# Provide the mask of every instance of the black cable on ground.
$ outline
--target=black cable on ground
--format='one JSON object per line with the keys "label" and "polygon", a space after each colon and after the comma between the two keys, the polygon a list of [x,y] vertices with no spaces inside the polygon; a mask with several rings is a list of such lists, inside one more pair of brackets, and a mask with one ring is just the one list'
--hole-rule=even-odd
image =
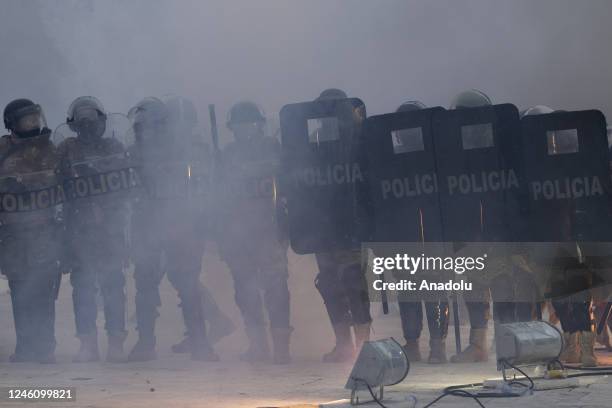
{"label": "black cable on ground", "polygon": [[472,398],[481,408],[486,408],[478,398],[476,395],[472,394],[468,391],[462,390],[447,391],[445,390],[443,394],[439,396],[431,402],[424,406],[423,408],[429,408],[442,399],[447,396],[451,396],[466,397]]}
{"label": "black cable on ground", "polygon": [[590,372],[585,372],[572,374],[568,374],[567,378],[588,377],[586,376],[599,376],[612,375],[612,371],[600,371],[602,372],[596,371],[592,371]]}
{"label": "black cable on ground", "polygon": [[612,372],[612,366],[608,366],[590,367],[584,367],[568,365],[564,365],[563,368],[570,370],[581,371],[608,371]]}

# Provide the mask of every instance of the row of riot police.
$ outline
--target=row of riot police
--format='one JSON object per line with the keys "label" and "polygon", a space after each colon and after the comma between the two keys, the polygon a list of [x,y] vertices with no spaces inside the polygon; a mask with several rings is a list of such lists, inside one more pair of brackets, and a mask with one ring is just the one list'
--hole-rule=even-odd
{"label": "row of riot police", "polygon": [[[605,117],[598,111],[565,112],[539,106],[521,112],[512,104],[494,105],[486,94],[475,89],[458,94],[448,110],[440,107],[428,108],[417,100],[404,103],[393,113],[366,118],[364,102],[337,89],[327,89],[314,101],[286,105],[281,112],[284,182],[288,211],[288,229],[292,248],[299,254],[315,254],[320,271],[315,282],[324,300],[336,337],[336,347],[324,357],[324,361],[345,361],[354,357],[355,347],[370,337],[370,297],[382,295],[372,292],[367,275],[371,252],[379,255],[391,249],[422,251],[442,242],[454,257],[490,252],[485,272],[466,273],[474,288],[465,297],[470,326],[469,345],[450,359],[455,363],[487,361],[489,352],[487,330],[491,305],[495,324],[540,319],[543,305],[548,299],[560,321],[565,345],[560,361],[588,366],[597,365],[594,353],[595,333],[591,316],[593,288],[600,286],[604,301],[610,280],[612,201]],[[400,297],[399,304],[406,353],[411,361],[421,360],[419,345],[424,309],[430,333],[429,364],[447,362],[445,341],[449,324],[449,296],[457,311],[456,293],[438,292],[434,295]]]}
{"label": "row of riot police", "polygon": [[[211,150],[198,130],[195,106],[183,98],[144,98],[126,116],[107,113],[97,98],[80,97],[70,106],[66,122],[51,133],[39,106],[28,100],[13,100],[4,111],[4,123],[10,134],[2,138],[0,148],[0,268],[9,281],[17,339],[13,361],[54,361],[54,305],[63,273],[70,273],[77,335],[81,343],[75,362],[99,360],[95,297],[102,294],[108,343],[107,361],[147,361],[156,357],[155,325],[161,303],[159,285],[165,274],[179,295],[186,337],[172,349],[198,360],[218,360],[212,344],[234,329],[199,278],[206,241],[216,240],[221,258],[229,267],[249,343],[242,360],[288,363],[291,332],[287,250],[290,243],[297,254],[315,254],[319,272],[314,283],[322,296],[335,336],[335,347],[322,358],[327,362],[350,361],[371,332],[370,302],[372,293],[367,274],[369,251],[361,249],[363,242],[450,243],[458,255],[462,250],[491,251],[487,274],[473,274],[474,291],[465,297],[471,330],[468,347],[452,358],[452,362],[474,362],[488,359],[487,329],[492,299],[495,323],[532,320],[545,297],[551,299],[565,335],[564,361],[595,365],[590,289],[606,281],[608,248],[593,250],[592,241],[605,242],[611,189],[608,175],[604,120],[598,112],[559,113],[540,106],[520,113],[512,104],[494,105],[484,93],[474,90],[459,94],[449,109],[429,108],[415,101],[402,104],[394,113],[366,118],[365,104],[338,89],[326,89],[313,101],[286,105],[280,112],[282,143],[266,134],[266,117],[254,102],[239,102],[230,109],[226,125],[235,138],[221,152],[215,144]],[[419,342],[424,310],[430,333],[429,363],[445,363],[451,293],[441,292],[434,297],[401,299],[399,305],[406,353],[412,361],[420,359]],[[122,349],[127,333],[125,318],[125,267],[134,263],[138,341],[126,358]],[[553,179],[576,176],[563,185]]]}
{"label": "row of riot police", "polygon": [[[159,284],[165,274],[178,293],[186,330],[184,340],[172,347],[175,353],[190,353],[194,360],[217,361],[212,344],[233,331],[232,323],[218,308],[210,292],[200,282],[201,263],[206,239],[216,239],[224,261],[229,265],[235,283],[236,301],[242,313],[250,345],[242,358],[251,362],[272,359],[279,364],[288,364],[290,339],[287,243],[275,226],[284,213],[276,203],[275,177],[280,159],[279,142],[264,135],[265,117],[256,105],[247,101],[234,105],[226,122],[236,139],[222,151],[211,151],[196,128],[197,116],[193,103],[181,97],[145,98],[130,110],[128,116],[107,113],[96,97],[79,97],[69,106],[67,121],[53,132],[47,126],[41,107],[28,99],[13,100],[4,110],[4,123],[10,133],[1,139],[0,269],[9,282],[16,332],[16,347],[11,362],[54,362],[55,338],[55,304],[63,272],[70,275],[76,329],[81,345],[74,362],[99,361],[96,297],[101,292],[108,343],[107,362],[140,361],[156,359],[155,325],[160,304]],[[122,348],[127,335],[126,321],[125,268],[131,262],[134,266],[138,341],[127,357]],[[270,328],[269,332],[264,312],[268,311]],[[268,341],[268,333],[273,341],[272,353]]]}

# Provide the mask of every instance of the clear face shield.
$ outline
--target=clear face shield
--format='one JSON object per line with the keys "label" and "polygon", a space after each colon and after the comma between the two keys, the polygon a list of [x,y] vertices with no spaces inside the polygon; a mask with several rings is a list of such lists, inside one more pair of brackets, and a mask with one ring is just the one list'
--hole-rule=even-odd
{"label": "clear face shield", "polygon": [[21,138],[24,138],[40,136],[47,128],[47,123],[43,111],[39,105],[35,105],[24,108],[17,112],[15,116],[17,117],[13,131],[15,135]]}
{"label": "clear face shield", "polygon": [[166,118],[160,118],[141,108],[134,108],[127,114],[132,124],[132,130],[136,143],[161,143],[168,139],[168,128]]}
{"label": "clear face shield", "polygon": [[84,107],[76,110],[74,114],[74,120],[70,125],[79,137],[87,140],[91,140],[101,138],[104,134],[106,130],[106,116],[93,107]]}

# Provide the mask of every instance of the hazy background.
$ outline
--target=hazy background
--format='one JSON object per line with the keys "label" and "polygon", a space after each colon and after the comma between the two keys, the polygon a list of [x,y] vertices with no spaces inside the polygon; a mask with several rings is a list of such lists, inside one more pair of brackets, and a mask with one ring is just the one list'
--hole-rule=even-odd
{"label": "hazy background", "polygon": [[86,94],[98,96],[110,111],[126,111],[143,96],[176,93],[195,99],[207,129],[207,103],[215,103],[223,126],[226,110],[237,100],[247,98],[257,101],[270,113],[278,112],[285,103],[311,100],[325,87],[339,87],[364,100],[370,114],[391,111],[404,100],[419,99],[427,104],[447,106],[454,93],[473,87],[482,89],[497,102],[512,102],[521,107],[542,103],[564,109],[598,108],[612,116],[612,57],[610,53],[612,2],[605,0],[426,0],[304,0],[300,1],[278,0],[239,1],[223,0],[0,0],[0,36],[2,43],[0,62],[0,105],[5,105],[11,98],[29,96],[44,105],[52,125],[60,123],[72,98]]}

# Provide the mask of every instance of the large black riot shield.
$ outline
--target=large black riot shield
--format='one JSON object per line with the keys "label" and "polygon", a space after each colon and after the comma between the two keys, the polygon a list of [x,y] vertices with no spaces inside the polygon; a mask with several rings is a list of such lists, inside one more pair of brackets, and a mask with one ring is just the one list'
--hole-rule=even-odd
{"label": "large black riot shield", "polygon": [[283,155],[282,159],[283,185],[287,198],[289,233],[292,248],[299,254],[322,252],[338,249],[358,248],[361,241],[367,240],[370,230],[362,152],[362,130],[366,107],[360,99],[349,99],[323,100],[286,105],[282,108],[280,115]]}
{"label": "large black riot shield", "polygon": [[368,165],[368,180],[374,213],[374,227],[373,240],[380,242],[442,242],[443,237],[436,172],[436,161],[433,134],[433,114],[445,111],[440,107],[415,111],[392,113],[370,117],[365,121],[366,153]]}
{"label": "large black riot shield", "polygon": [[595,110],[574,112],[558,112],[524,117],[521,121],[526,180],[529,187],[528,205],[529,241],[546,242],[610,242],[612,237],[611,197],[612,189],[609,166],[606,120],[601,112]]}
{"label": "large black riot shield", "polygon": [[435,112],[434,117],[434,141],[436,156],[441,215],[444,233],[444,240],[450,242],[505,242],[517,240],[524,225],[521,218],[521,199],[524,194],[522,189],[520,122],[517,108],[510,104]]}

